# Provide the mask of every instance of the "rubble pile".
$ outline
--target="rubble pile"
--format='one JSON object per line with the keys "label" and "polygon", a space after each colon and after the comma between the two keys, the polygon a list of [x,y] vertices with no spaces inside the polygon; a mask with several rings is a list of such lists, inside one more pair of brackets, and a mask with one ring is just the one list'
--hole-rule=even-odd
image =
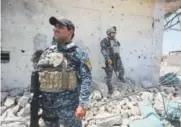
{"label": "rubble pile", "polygon": [[1,121],[2,127],[25,127],[29,126],[30,112],[30,100],[31,96],[27,89],[23,90],[24,89],[15,88],[14,89],[2,91],[1,94]]}
{"label": "rubble pile", "polygon": [[[144,119],[144,116],[141,115],[139,104],[144,101],[147,100],[151,103],[151,105],[158,115],[160,115],[160,119],[162,118],[161,115],[163,115],[164,111],[163,99],[162,96],[166,99],[165,100],[173,101],[181,106],[181,89],[176,87],[166,86],[164,86],[160,88],[162,92],[160,93],[158,89],[154,88],[150,89],[147,91],[141,92],[137,94],[123,98],[124,99],[116,99],[116,100],[108,98],[102,97],[101,96],[98,91],[94,91],[92,98],[91,108],[90,109],[87,115],[87,117],[84,123],[84,127],[125,127],[129,126],[131,122],[137,120]],[[170,122],[165,119],[163,122],[164,127],[175,127],[170,124]],[[112,98],[118,97],[119,93],[121,95],[120,91],[115,91],[112,96]]]}
{"label": "rubble pile", "polygon": [[[130,125],[130,127],[134,127],[130,124],[134,121],[144,119],[148,116],[142,116],[143,112],[140,109],[140,103],[144,101],[144,100],[148,100],[153,108],[161,119],[164,112],[163,97],[167,100],[171,100],[176,103],[181,105],[181,89],[173,86],[162,86],[161,89],[161,94],[158,89],[154,88],[148,90],[143,92],[140,92],[124,98],[120,98],[122,95],[122,93],[118,91],[114,91],[113,95],[107,97],[102,95],[101,92],[95,90],[93,92],[89,110],[88,110],[86,118],[83,122],[84,127],[126,127]],[[1,91],[1,119],[2,127],[29,127],[30,111],[30,102],[31,96],[28,90],[17,89],[13,89],[8,91]],[[164,119],[163,123],[165,127],[176,127],[172,125],[171,126],[170,122]]]}
{"label": "rubble pile", "polygon": [[178,74],[174,73],[168,73],[166,74],[165,75],[160,77],[159,79],[161,84],[167,85],[171,85],[172,84],[173,85],[174,84],[178,85],[176,84],[181,85],[181,78],[180,80]]}

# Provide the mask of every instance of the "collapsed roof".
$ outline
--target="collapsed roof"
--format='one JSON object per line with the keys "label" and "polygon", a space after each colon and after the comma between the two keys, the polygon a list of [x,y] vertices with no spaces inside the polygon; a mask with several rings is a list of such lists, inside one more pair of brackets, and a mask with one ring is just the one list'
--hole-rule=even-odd
{"label": "collapsed roof", "polygon": [[165,9],[165,17],[167,17],[171,15],[171,14],[175,12],[180,8],[181,8],[181,0],[166,0]]}

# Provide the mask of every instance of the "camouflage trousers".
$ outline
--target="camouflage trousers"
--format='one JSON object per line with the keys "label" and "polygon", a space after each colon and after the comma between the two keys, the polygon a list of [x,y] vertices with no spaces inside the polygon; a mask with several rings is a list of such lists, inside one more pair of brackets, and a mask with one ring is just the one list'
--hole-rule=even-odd
{"label": "camouflage trousers", "polygon": [[118,79],[123,82],[124,82],[124,77],[123,79],[124,75],[124,70],[121,58],[119,56],[117,59],[113,58],[111,58],[112,62],[112,65],[108,65],[107,61],[106,64],[106,71],[107,69],[106,78],[106,82],[108,89],[109,94],[111,94],[113,91],[113,87],[111,82],[113,73],[113,70],[116,74],[118,73]]}
{"label": "camouflage trousers", "polygon": [[75,114],[75,112],[79,102],[78,99],[78,93],[76,89],[71,91],[66,91],[59,93],[43,93],[42,96],[42,107],[43,111],[42,116],[44,120],[45,126],[46,127],[82,127],[82,122],[76,119]]}
{"label": "camouflage trousers", "polygon": [[45,125],[45,127],[82,127],[82,125],[81,121],[77,120],[76,119],[74,115],[75,113],[75,111],[71,110],[73,111],[62,111],[60,116],[59,114],[59,117],[53,117],[45,116],[43,117]]}

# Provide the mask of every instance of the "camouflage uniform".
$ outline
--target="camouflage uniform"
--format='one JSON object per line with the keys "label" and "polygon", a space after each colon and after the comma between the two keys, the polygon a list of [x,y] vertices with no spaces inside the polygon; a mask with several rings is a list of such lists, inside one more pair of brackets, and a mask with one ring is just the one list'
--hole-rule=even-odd
{"label": "camouflage uniform", "polygon": [[[74,89],[64,90],[63,90],[59,92],[43,92],[42,90],[42,104],[43,114],[42,114],[45,124],[46,127],[60,127],[60,125],[64,126],[65,127],[81,127],[82,125],[81,121],[75,119],[75,111],[78,105],[86,105],[89,101],[89,97],[91,93],[91,82],[92,78],[91,74],[91,70],[90,68],[86,66],[86,61],[90,61],[86,53],[76,46],[74,46],[70,48],[66,48],[67,45],[59,44],[56,45],[54,45],[46,50],[42,55],[40,59],[40,60],[45,59],[46,59],[47,55],[53,52],[57,52],[65,54],[64,55],[67,59],[69,68],[77,72],[78,84]],[[39,67],[38,67],[38,69],[43,69]],[[69,44],[72,43],[71,41]]]}
{"label": "camouflage uniform", "polygon": [[[119,51],[120,43],[115,39],[110,40],[108,37],[106,38],[105,38],[101,41],[100,46],[101,44],[101,50],[102,54],[104,57],[106,62],[105,63],[106,67],[105,68],[107,77],[106,75],[106,83],[108,87],[109,93],[112,93],[113,91],[113,87],[111,83],[112,73],[113,75],[113,69],[117,75],[117,71],[118,73],[118,78],[122,81],[124,81],[123,77],[124,75],[124,69],[122,63],[121,56],[120,58]],[[112,61],[112,65],[109,65],[107,61],[110,60]]]}

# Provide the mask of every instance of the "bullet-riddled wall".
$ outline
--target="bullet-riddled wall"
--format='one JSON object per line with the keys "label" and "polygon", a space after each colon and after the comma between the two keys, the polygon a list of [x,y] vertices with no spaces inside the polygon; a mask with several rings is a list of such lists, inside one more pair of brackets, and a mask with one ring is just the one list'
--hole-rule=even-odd
{"label": "bullet-riddled wall", "polygon": [[98,78],[104,75],[104,71],[100,68],[104,65],[104,61],[100,51],[100,42],[102,38],[106,36],[106,29],[114,24],[118,28],[117,38],[121,44],[120,52],[125,70],[125,76],[133,79],[137,81],[145,80],[158,81],[162,45],[164,10],[164,2],[161,0],[116,0],[112,1],[108,0],[36,0],[2,0],[2,50],[10,52],[10,61],[2,64],[2,89],[4,86],[15,87],[27,87],[30,83],[30,73],[32,70],[32,64],[30,60],[31,55],[35,50],[45,48],[51,45],[52,33],[53,28],[48,21],[50,16],[63,17],[67,18],[73,21],[76,27],[75,36],[74,41],[89,53],[93,67],[93,77]]}

